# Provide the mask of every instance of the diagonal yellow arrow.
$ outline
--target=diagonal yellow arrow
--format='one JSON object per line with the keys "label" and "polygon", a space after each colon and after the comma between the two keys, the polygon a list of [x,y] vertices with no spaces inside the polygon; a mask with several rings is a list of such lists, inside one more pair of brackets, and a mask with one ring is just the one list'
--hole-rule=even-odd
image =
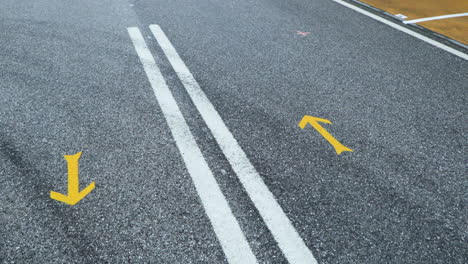
{"label": "diagonal yellow arrow", "polygon": [[305,115],[302,119],[298,125],[303,129],[307,126],[306,125],[310,123],[312,127],[316,129],[335,149],[338,155],[345,151],[353,152],[353,150],[349,148],[348,148],[342,144],[337,140],[326,130],[318,123],[320,122],[329,124],[333,124],[329,120],[315,117],[311,116]]}
{"label": "diagonal yellow arrow", "polygon": [[95,182],[93,182],[80,192],[79,189],[79,165],[78,161],[82,153],[82,151],[73,155],[64,155],[68,165],[68,194],[66,195],[57,192],[51,191],[49,196],[53,199],[66,203],[70,205],[75,205],[95,188]]}

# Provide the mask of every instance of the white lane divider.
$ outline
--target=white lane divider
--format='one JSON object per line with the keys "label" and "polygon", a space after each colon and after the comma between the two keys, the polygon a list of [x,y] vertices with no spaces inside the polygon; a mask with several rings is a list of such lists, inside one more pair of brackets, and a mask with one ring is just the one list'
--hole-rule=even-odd
{"label": "white lane divider", "polygon": [[466,54],[436,41],[422,35],[416,32],[399,25],[386,19],[371,13],[349,3],[345,2],[341,0],[332,0],[335,2],[347,7],[376,20],[394,28],[410,35],[426,42],[437,47],[455,55],[468,61],[468,54]]}
{"label": "white lane divider", "polygon": [[279,246],[285,256],[290,263],[316,264],[317,262],[309,249],[305,244],[282,209],[244,152],[223,121],[220,116],[199,85],[161,28],[157,25],[151,25],[150,28],[152,32],[192,100],[217,142],[226,157],[237,175],[250,198],[258,210],[260,214]]}
{"label": "white lane divider", "polygon": [[139,29],[135,27],[129,27],[128,32],[143,66],[158,102],[165,117],[174,139],[196,188],[199,196],[229,263],[243,264],[258,263],[239,225],[230,208],[226,199],[222,193],[187,124],[152,55],[146,44],[142,35]]}

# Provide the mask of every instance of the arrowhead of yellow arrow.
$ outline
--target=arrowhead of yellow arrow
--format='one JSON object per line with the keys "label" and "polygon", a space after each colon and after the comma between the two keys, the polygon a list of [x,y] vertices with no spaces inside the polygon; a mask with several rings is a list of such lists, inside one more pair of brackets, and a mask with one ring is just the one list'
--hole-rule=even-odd
{"label": "arrowhead of yellow arrow", "polygon": [[342,144],[337,140],[325,129],[319,124],[319,122],[323,123],[332,124],[330,120],[319,118],[311,116],[305,115],[302,119],[298,125],[303,129],[305,128],[307,124],[311,124],[311,126],[315,129],[334,147],[336,152],[338,155],[345,151],[353,152],[353,150],[349,148],[348,148]]}
{"label": "arrowhead of yellow arrow", "polygon": [[71,194],[65,195],[57,192],[51,191],[50,194],[50,198],[66,203],[70,205],[74,205],[78,203],[81,200],[95,188],[95,182],[93,182],[90,184],[84,189],[82,191],[75,194]]}
{"label": "arrowhead of yellow arrow", "polygon": [[299,128],[300,126],[302,130],[303,129],[307,126],[306,125],[310,123],[311,124],[315,122],[320,122],[330,124],[332,124],[332,122],[326,119],[315,117],[307,115],[305,115],[302,119],[299,124]]}
{"label": "arrowhead of yellow arrow", "polygon": [[68,165],[68,191],[67,195],[51,191],[49,196],[53,199],[66,203],[70,205],[75,205],[95,188],[95,183],[93,182],[89,185],[83,190],[79,192],[79,159],[82,153],[83,152],[79,152],[73,155],[64,155]]}

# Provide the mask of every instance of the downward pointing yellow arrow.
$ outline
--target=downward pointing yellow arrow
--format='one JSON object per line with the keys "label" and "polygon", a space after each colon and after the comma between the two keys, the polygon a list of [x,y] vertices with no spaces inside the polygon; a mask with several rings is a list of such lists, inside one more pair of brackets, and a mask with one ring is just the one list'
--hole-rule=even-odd
{"label": "downward pointing yellow arrow", "polygon": [[82,151],[73,155],[64,155],[68,165],[68,194],[66,195],[52,191],[50,193],[50,198],[66,203],[70,205],[75,205],[95,188],[95,182],[93,182],[89,185],[81,192],[79,190],[79,173],[78,171],[79,165],[78,161],[82,153]]}
{"label": "downward pointing yellow arrow", "polygon": [[312,126],[314,128],[334,147],[338,155],[345,151],[353,152],[353,150],[349,148],[348,148],[342,144],[337,140],[326,130],[318,123],[320,122],[329,124],[333,124],[329,120],[315,117],[311,116],[305,115],[302,119],[299,124],[299,128],[300,126],[303,130],[309,122]]}

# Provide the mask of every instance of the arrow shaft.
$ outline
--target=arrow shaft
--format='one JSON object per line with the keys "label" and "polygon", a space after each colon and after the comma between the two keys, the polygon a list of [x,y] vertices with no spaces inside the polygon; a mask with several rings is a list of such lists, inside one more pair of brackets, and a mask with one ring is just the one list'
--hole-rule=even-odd
{"label": "arrow shaft", "polygon": [[81,152],[78,153],[73,155],[65,155],[65,158],[67,162],[68,168],[68,196],[72,196],[80,194],[79,193],[79,161],[81,154]]}
{"label": "arrow shaft", "polygon": [[312,125],[330,144],[334,146],[338,144],[342,145],[341,144],[341,143],[334,138],[331,134],[318,123],[317,122],[313,122]]}
{"label": "arrow shaft", "polygon": [[339,154],[344,151],[351,151],[352,153],[352,150],[342,144],[335,138],[325,129],[317,122],[311,122],[311,125],[334,147],[337,154]]}

